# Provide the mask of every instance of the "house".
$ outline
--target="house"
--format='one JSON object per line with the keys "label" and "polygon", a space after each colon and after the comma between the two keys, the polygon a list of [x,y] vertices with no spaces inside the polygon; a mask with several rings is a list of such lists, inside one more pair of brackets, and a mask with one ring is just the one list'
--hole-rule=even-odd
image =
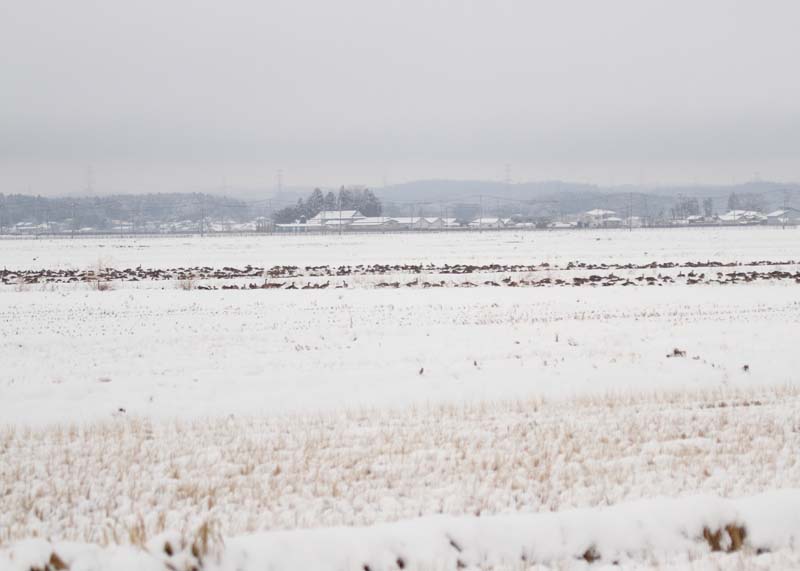
{"label": "house", "polygon": [[258,232],[267,232],[271,231],[274,227],[273,221],[263,216],[260,216],[255,219],[255,230]]}
{"label": "house", "polygon": [[791,207],[787,207],[782,209],[777,210],[766,215],[767,219],[767,224],[772,225],[788,225],[795,226],[800,224],[800,210]]}
{"label": "house", "polygon": [[365,218],[358,210],[335,210],[333,211],[322,211],[317,214],[306,222],[308,224],[325,226],[331,228],[338,229],[340,225],[348,225],[356,220]]}
{"label": "house", "polygon": [[280,232],[312,232],[339,231],[345,229],[357,220],[365,218],[358,210],[336,210],[334,211],[322,211],[313,217],[306,221],[299,220],[291,223],[276,224],[275,229]]}
{"label": "house", "polygon": [[630,216],[624,220],[623,225],[624,227],[633,228],[640,228],[644,226],[644,221],[641,217],[637,216]]}
{"label": "house", "polygon": [[438,217],[426,217],[424,219],[427,225],[426,229],[431,230],[440,230],[444,228],[445,224],[443,219]]}
{"label": "house", "polygon": [[411,230],[421,230],[428,229],[429,224],[425,218],[421,217],[392,217],[391,219],[397,223],[400,229]]}
{"label": "house", "polygon": [[594,227],[616,227],[621,226],[622,220],[616,216],[616,212],[611,210],[599,209],[594,209],[586,212],[580,217],[580,221],[583,226]]}
{"label": "house", "polygon": [[470,222],[469,225],[470,228],[485,229],[497,229],[505,227],[502,219],[494,217],[495,218],[478,218]]}
{"label": "house", "polygon": [[275,230],[278,232],[291,232],[295,233],[306,232],[318,232],[322,231],[324,227],[320,224],[309,225],[309,224],[301,222],[294,222],[292,223],[279,223],[275,225]]}
{"label": "house", "polygon": [[767,218],[764,214],[755,211],[739,210],[733,210],[723,214],[719,215],[718,218],[722,224],[733,225],[746,225],[761,224],[766,222]]}
{"label": "house", "polygon": [[400,226],[394,219],[385,217],[365,217],[352,221],[347,228],[350,231],[388,231],[399,230]]}

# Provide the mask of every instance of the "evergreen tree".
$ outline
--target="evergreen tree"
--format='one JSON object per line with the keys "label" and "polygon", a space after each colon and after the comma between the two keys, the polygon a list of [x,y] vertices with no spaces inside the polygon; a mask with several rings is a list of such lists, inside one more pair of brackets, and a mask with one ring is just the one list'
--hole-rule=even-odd
{"label": "evergreen tree", "polygon": [[338,196],[338,200],[337,209],[345,210],[349,210],[353,209],[353,195],[352,191],[342,186],[339,191]]}
{"label": "evergreen tree", "polygon": [[714,213],[713,210],[713,198],[705,198],[703,201],[703,209],[705,217],[712,217]]}
{"label": "evergreen tree", "polygon": [[382,212],[382,206],[379,200],[370,189],[365,189],[361,194],[358,208],[364,216],[375,217],[380,216]]}
{"label": "evergreen tree", "polygon": [[741,210],[741,205],[740,200],[737,194],[734,192],[729,195],[727,207],[729,211]]}
{"label": "evergreen tree", "polygon": [[325,200],[322,192],[319,188],[315,188],[312,192],[306,203],[306,212],[309,218],[314,216],[325,209],[324,204]]}

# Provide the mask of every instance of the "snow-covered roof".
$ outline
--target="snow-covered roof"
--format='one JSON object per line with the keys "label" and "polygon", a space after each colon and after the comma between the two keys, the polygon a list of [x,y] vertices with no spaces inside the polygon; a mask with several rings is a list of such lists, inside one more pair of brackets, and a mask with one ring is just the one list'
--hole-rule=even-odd
{"label": "snow-covered roof", "polygon": [[766,216],[759,212],[754,211],[740,210],[733,210],[719,216],[719,219],[723,221],[734,221],[748,219],[762,219]]}
{"label": "snow-covered roof", "polygon": [[415,224],[424,219],[420,217],[391,217],[391,219],[401,224]]}
{"label": "snow-covered roof", "polygon": [[282,223],[276,224],[276,228],[291,229],[303,229],[318,228],[322,228],[322,224],[311,224],[311,225],[303,223],[297,222],[292,223]]}
{"label": "snow-covered roof", "polygon": [[326,220],[324,222],[324,226],[327,227],[348,226],[352,224],[355,220],[351,218],[344,218],[344,217],[340,219],[338,218]]}
{"label": "snow-covered roof", "polygon": [[585,214],[589,216],[607,216],[612,215],[617,213],[615,211],[600,209],[594,209],[586,212]]}
{"label": "snow-covered roof", "polygon": [[326,221],[334,219],[344,219],[365,218],[358,210],[336,210],[334,211],[322,211],[310,219],[309,222],[314,221],[320,221],[324,220]]}
{"label": "snow-covered roof", "polygon": [[777,210],[768,214],[767,213],[767,217],[773,218],[777,218],[782,217],[788,214],[800,214],[800,210],[790,207],[786,208]]}
{"label": "snow-covered roof", "polygon": [[384,217],[365,217],[353,221],[351,226],[359,227],[364,226],[378,226],[383,225],[395,223],[395,219]]}

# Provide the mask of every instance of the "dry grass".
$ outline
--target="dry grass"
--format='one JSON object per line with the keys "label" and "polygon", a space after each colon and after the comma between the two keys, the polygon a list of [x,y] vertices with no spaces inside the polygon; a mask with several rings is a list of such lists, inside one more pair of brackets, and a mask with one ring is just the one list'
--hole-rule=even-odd
{"label": "dry grass", "polygon": [[106,281],[98,279],[90,282],[92,288],[96,291],[110,291],[114,289],[113,285],[110,281]]}
{"label": "dry grass", "polygon": [[713,531],[706,527],[703,531],[703,537],[706,541],[713,552],[725,551],[729,553],[740,550],[743,546],[747,535],[745,527],[735,524],[727,524],[723,528]]}
{"label": "dry grass", "polygon": [[196,289],[197,283],[195,279],[191,278],[184,279],[180,279],[175,282],[178,289],[185,291],[190,291]]}
{"label": "dry grass", "polygon": [[728,496],[748,495],[772,488],[798,486],[800,467],[795,451],[800,448],[799,399],[798,389],[776,388],[769,390],[596,397],[565,403],[525,401],[413,408],[396,412],[363,410],[320,416],[208,419],[189,422],[156,422],[134,418],[84,425],[71,424],[40,429],[6,426],[0,430],[0,542],[34,536],[105,543],[128,542],[138,544],[168,528],[189,534],[211,520],[216,534],[229,536],[258,530],[343,525],[365,525],[432,514],[484,514],[605,505],[648,496],[704,492]]}

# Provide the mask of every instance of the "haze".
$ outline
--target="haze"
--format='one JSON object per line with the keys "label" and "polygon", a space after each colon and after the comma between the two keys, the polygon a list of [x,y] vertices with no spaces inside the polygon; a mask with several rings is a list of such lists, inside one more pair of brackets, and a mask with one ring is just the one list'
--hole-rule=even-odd
{"label": "haze", "polygon": [[794,1],[657,1],[625,0],[586,2],[372,0],[232,2],[186,0],[121,2],[6,0],[0,6],[0,192],[75,193],[87,186],[87,167],[97,193],[192,190],[229,187],[273,188],[280,169],[286,185],[383,184],[423,178],[502,179],[509,163],[514,181],[561,179],[606,183],[735,182],[759,175],[780,180],[800,180],[800,75],[797,71],[799,4]]}

